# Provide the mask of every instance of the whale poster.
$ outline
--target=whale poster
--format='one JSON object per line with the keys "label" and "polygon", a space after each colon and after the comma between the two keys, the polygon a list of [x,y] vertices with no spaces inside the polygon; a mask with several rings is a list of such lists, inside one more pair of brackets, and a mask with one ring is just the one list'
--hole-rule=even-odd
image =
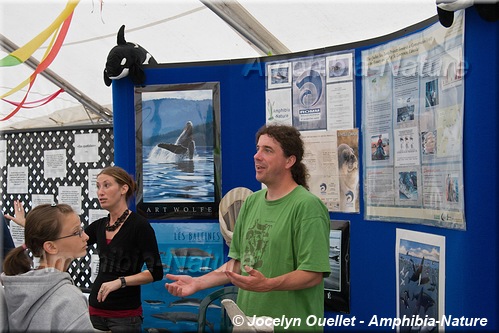
{"label": "whale poster", "polygon": [[215,83],[164,85],[139,87],[135,88],[137,165],[136,172],[139,187],[137,195],[137,211],[148,218],[158,219],[181,218],[216,218],[220,196],[221,165],[219,84]]}
{"label": "whale poster", "polygon": [[396,252],[395,256],[396,274],[397,317],[401,320],[412,317],[412,320],[405,320],[403,325],[397,326],[398,332],[412,332],[416,331],[443,332],[445,326],[437,324],[444,314],[445,304],[445,237],[437,235],[396,228]]}
{"label": "whale poster", "polygon": [[[226,262],[223,247],[223,237],[218,223],[164,223],[151,223],[155,232],[163,266],[164,276],[163,280],[148,284],[142,286],[142,303],[144,320],[142,327],[145,332],[196,332],[199,309],[200,304],[204,297],[224,286],[207,289],[186,297],[176,297],[167,292],[164,285],[172,281],[166,279],[165,274],[186,275],[194,277],[203,275],[216,269]],[[215,301],[207,309],[205,332],[219,332],[221,314],[219,301]]]}

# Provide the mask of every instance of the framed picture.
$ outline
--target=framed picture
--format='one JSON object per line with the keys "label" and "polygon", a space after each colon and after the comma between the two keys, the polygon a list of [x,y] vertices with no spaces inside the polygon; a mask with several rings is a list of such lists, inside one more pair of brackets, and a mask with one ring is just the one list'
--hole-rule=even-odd
{"label": "framed picture", "polygon": [[152,219],[217,218],[221,192],[221,159],[219,82],[214,82],[162,85],[153,85],[135,88],[136,134],[136,174],[138,189],[136,198],[137,212]]}
{"label": "framed picture", "polygon": [[331,274],[326,278],[324,278],[324,294],[325,310],[335,312],[350,313],[350,257],[349,253],[350,247],[350,221],[330,220],[331,227],[329,239],[330,239],[329,259],[331,270]]}

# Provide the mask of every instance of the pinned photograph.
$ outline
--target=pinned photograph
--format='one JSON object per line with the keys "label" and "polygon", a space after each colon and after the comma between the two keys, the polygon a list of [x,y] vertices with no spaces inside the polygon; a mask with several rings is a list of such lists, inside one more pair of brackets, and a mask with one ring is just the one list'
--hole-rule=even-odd
{"label": "pinned photograph", "polygon": [[352,53],[348,53],[344,54],[339,54],[332,56],[326,58],[327,67],[326,70],[327,83],[352,80],[353,58]]}
{"label": "pinned photograph", "polygon": [[[429,318],[439,320],[444,315],[445,285],[445,237],[431,234],[401,229],[396,229],[396,251],[397,311],[397,317],[401,319],[407,318],[406,322],[413,325],[403,325],[398,328],[398,332],[443,332],[444,327],[432,324],[433,320],[428,320]],[[414,318],[422,319],[418,322]]]}

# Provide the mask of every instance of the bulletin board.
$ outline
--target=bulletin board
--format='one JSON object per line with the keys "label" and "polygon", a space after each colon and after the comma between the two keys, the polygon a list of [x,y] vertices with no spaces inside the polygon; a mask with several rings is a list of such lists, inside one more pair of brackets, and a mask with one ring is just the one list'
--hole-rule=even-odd
{"label": "bulletin board", "polygon": [[[61,188],[75,189],[81,193],[79,199],[81,203],[80,218],[85,228],[91,222],[96,219],[91,216],[97,216],[108,212],[101,210],[90,179],[91,175],[95,175],[97,170],[113,165],[114,155],[114,139],[112,126],[92,126],[68,128],[51,128],[26,131],[6,131],[1,134],[0,141],[5,141],[5,163],[2,163],[0,176],[2,211],[14,216],[14,201],[18,199],[23,203],[26,213],[38,203],[49,202],[62,203],[59,194]],[[84,290],[91,288],[90,273],[90,257],[93,252],[91,248],[89,254],[81,259],[73,261],[68,270],[76,285]],[[84,140],[87,135],[95,135],[98,147],[95,162],[79,162],[84,154],[75,139],[82,135]],[[18,183],[26,184],[27,189],[20,192],[12,192],[7,189],[9,173],[14,168],[26,168],[28,177]],[[54,151],[62,152],[60,159],[66,163],[52,162],[58,165],[59,171],[54,171],[46,165],[47,154]],[[11,222],[12,233],[17,231],[15,223]],[[18,235],[24,236],[23,229],[19,227]],[[44,175],[48,172],[53,174],[48,178]],[[55,178],[55,174],[64,176]]]}
{"label": "bulletin board", "polygon": [[[497,116],[499,107],[497,97],[498,77],[490,74],[498,71],[497,57],[499,29],[499,23],[490,23],[480,19],[474,9],[466,10],[464,47],[465,59],[470,68],[464,81],[465,100],[464,109],[474,111],[464,113],[463,142],[463,175],[466,185],[463,189],[466,200],[466,230],[456,230],[412,223],[403,223],[408,229],[445,236],[447,253],[453,253],[446,258],[446,290],[457,290],[461,292],[446,295],[445,313],[456,316],[485,317],[490,321],[485,330],[492,331],[497,327],[496,319],[497,301],[489,296],[497,291],[497,260],[484,259],[484,245],[489,253],[497,253],[497,197],[496,193],[497,175],[493,172],[484,176],[483,165],[488,170],[496,170],[498,161]],[[355,49],[355,105],[362,106],[362,51],[420,31],[437,22],[438,18],[434,18],[387,36],[352,44],[294,54],[255,59],[232,60],[189,64],[166,64],[145,68],[146,84],[173,84],[197,82],[220,82],[222,173],[221,181],[222,196],[233,188],[241,186],[256,191],[262,186],[255,178],[253,157],[255,152],[255,133],[267,121],[266,86],[265,67],[267,63],[276,64],[294,57],[302,57]],[[332,220],[350,220],[350,313],[341,315],[359,318],[367,322],[375,315],[395,319],[397,310],[395,269],[395,250],[397,221],[367,220],[364,215],[364,193],[365,179],[360,179],[360,214],[347,214],[340,212],[330,212]],[[115,116],[115,128],[134,128],[134,105],[133,96],[134,86],[130,80],[119,80],[113,83],[113,103],[120,116]],[[135,170],[134,138],[125,130],[115,133],[115,163],[131,172]],[[365,134],[359,133],[359,160],[361,171],[365,162]],[[369,329],[365,327],[326,327],[324,331],[356,331]],[[356,126],[362,128],[363,122],[361,107],[355,107]],[[463,263],[473,262],[473,275],[463,268]],[[326,317],[336,319],[337,313],[326,310]],[[485,274],[492,275],[488,283],[482,278]],[[276,72],[287,70],[275,65]],[[487,200],[476,194],[487,193]],[[464,297],[470,302],[461,302]],[[273,116],[279,114],[273,109]]]}

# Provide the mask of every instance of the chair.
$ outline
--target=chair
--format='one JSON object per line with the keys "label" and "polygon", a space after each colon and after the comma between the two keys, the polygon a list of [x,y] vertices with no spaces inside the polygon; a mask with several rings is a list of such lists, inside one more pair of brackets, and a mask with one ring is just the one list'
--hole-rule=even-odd
{"label": "chair", "polygon": [[231,321],[234,320],[239,320],[238,325],[233,327],[232,333],[251,333],[253,332],[270,333],[274,332],[273,318],[266,316],[262,316],[256,317],[255,323],[251,325],[247,322],[252,318],[245,315],[244,313],[232,299],[223,299],[221,302]]}
{"label": "chair", "polygon": [[[208,306],[218,299],[230,299],[234,300],[237,298],[238,288],[234,286],[228,286],[219,289],[211,293],[204,297],[200,304],[199,308],[198,323],[198,333],[204,333],[207,321],[206,317]],[[221,312],[221,317],[220,332],[232,332],[232,324],[222,305]]]}
{"label": "chair", "polygon": [[245,200],[249,195],[253,193],[250,189],[243,187],[236,187],[229,191],[221,200],[219,206],[219,220],[221,232],[228,247],[231,242],[235,224],[241,207]]}

